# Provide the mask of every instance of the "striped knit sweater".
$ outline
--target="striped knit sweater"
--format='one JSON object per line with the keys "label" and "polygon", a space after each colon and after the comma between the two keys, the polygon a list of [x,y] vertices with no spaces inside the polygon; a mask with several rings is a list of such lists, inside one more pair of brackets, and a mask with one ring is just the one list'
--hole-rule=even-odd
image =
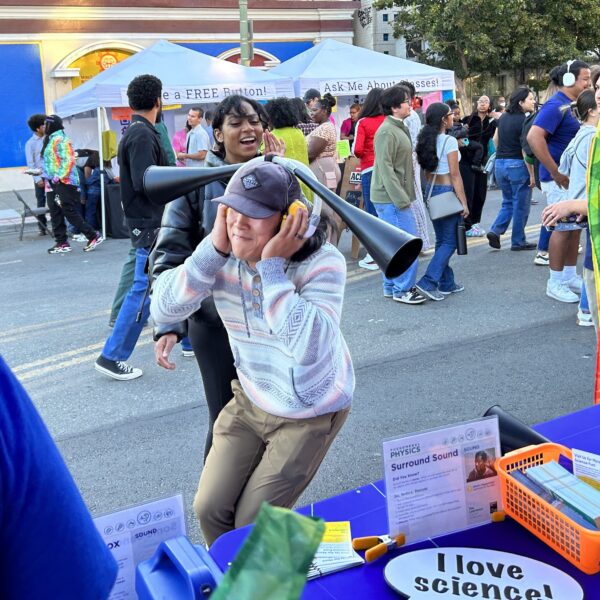
{"label": "striped knit sweater", "polygon": [[75,162],[75,156],[71,142],[63,130],[59,130],[50,135],[49,140],[43,154],[45,172],[51,181],[56,176],[62,183],[77,186],[80,184]]}
{"label": "striped knit sweater", "polygon": [[265,412],[287,418],[308,418],[349,407],[354,389],[354,374],[348,348],[340,330],[340,323],[346,272],[345,260],[336,248],[327,243],[304,261],[290,263],[281,258],[271,258],[258,262],[254,271],[247,263],[232,256],[225,258],[216,253],[209,235],[182,265],[162,273],[154,284],[150,313],[157,324],[167,324],[181,321],[196,311],[203,299],[212,293],[216,307],[228,332],[239,380],[249,399]]}

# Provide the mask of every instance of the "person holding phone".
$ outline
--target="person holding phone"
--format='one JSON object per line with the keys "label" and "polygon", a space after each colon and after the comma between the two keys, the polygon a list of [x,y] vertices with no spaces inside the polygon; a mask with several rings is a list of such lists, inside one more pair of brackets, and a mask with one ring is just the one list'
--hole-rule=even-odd
{"label": "person holding phone", "polygon": [[488,96],[484,95],[477,100],[475,109],[472,114],[462,119],[462,123],[468,126],[468,137],[472,144],[477,141],[482,147],[484,152],[481,165],[471,164],[473,172],[472,181],[472,195],[468,193],[467,198],[469,205],[469,215],[465,219],[468,237],[483,237],[486,233],[481,226],[482,213],[487,193],[487,174],[483,166],[487,160],[489,144],[494,135],[496,128],[496,121],[492,113],[493,107]]}
{"label": "person holding phone", "polygon": [[253,522],[263,501],[290,509],[311,480],[348,415],[355,383],[351,358],[340,328],[347,265],[342,254],[326,241],[327,219],[322,219],[312,237],[304,238],[309,224],[306,207],[287,215],[289,207],[303,197],[298,181],[286,168],[272,162],[253,162],[241,167],[233,176],[224,195],[211,200],[218,209],[213,229],[181,266],[162,272],[155,281],[151,307],[152,318],[159,326],[178,322],[194,313],[211,296],[229,337],[238,377],[231,384],[232,398],[220,413],[214,425],[212,446],[201,475],[193,506],[208,546],[224,533]]}

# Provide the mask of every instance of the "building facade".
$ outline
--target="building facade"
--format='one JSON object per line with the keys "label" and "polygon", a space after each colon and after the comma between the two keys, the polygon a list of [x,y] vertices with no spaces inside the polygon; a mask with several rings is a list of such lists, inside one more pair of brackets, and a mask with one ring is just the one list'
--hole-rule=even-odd
{"label": "building facade", "polygon": [[[20,172],[25,164],[24,146],[31,134],[26,125],[27,116],[37,112],[52,113],[54,102],[91,77],[162,39],[214,56],[233,61],[239,61],[239,0],[18,0],[0,0],[0,107],[4,116],[4,133],[0,140],[0,190],[28,187],[30,180]],[[353,43],[354,12],[360,7],[360,0],[249,0],[248,15],[253,24],[254,47],[253,66],[268,68],[286,60],[326,38]]]}
{"label": "building facade", "polygon": [[355,45],[401,58],[413,58],[403,37],[395,38],[393,33],[396,16],[400,9],[396,7],[388,9],[376,10],[373,6],[373,0],[361,0],[361,7],[356,11],[354,28],[355,38]]}

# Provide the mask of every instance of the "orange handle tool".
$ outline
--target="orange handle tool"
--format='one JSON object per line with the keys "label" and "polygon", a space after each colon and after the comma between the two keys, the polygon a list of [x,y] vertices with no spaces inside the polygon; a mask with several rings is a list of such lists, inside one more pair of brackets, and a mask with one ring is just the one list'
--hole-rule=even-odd
{"label": "orange handle tool", "polygon": [[365,559],[367,563],[371,563],[385,554],[388,550],[388,545],[384,543],[380,543],[373,547],[367,550],[365,554]]}
{"label": "orange handle tool", "polygon": [[366,537],[353,538],[352,542],[352,546],[354,550],[366,550],[382,542],[379,536],[368,536]]}

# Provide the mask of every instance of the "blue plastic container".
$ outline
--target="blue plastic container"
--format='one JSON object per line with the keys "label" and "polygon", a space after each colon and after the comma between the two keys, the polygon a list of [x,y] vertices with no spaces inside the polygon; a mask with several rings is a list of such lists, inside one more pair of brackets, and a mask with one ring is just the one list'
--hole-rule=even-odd
{"label": "blue plastic container", "polygon": [[138,565],[136,575],[136,590],[139,600],[203,600],[208,599],[223,577],[223,573],[208,553],[203,547],[192,544],[186,536],[180,536],[161,543],[152,557]]}

